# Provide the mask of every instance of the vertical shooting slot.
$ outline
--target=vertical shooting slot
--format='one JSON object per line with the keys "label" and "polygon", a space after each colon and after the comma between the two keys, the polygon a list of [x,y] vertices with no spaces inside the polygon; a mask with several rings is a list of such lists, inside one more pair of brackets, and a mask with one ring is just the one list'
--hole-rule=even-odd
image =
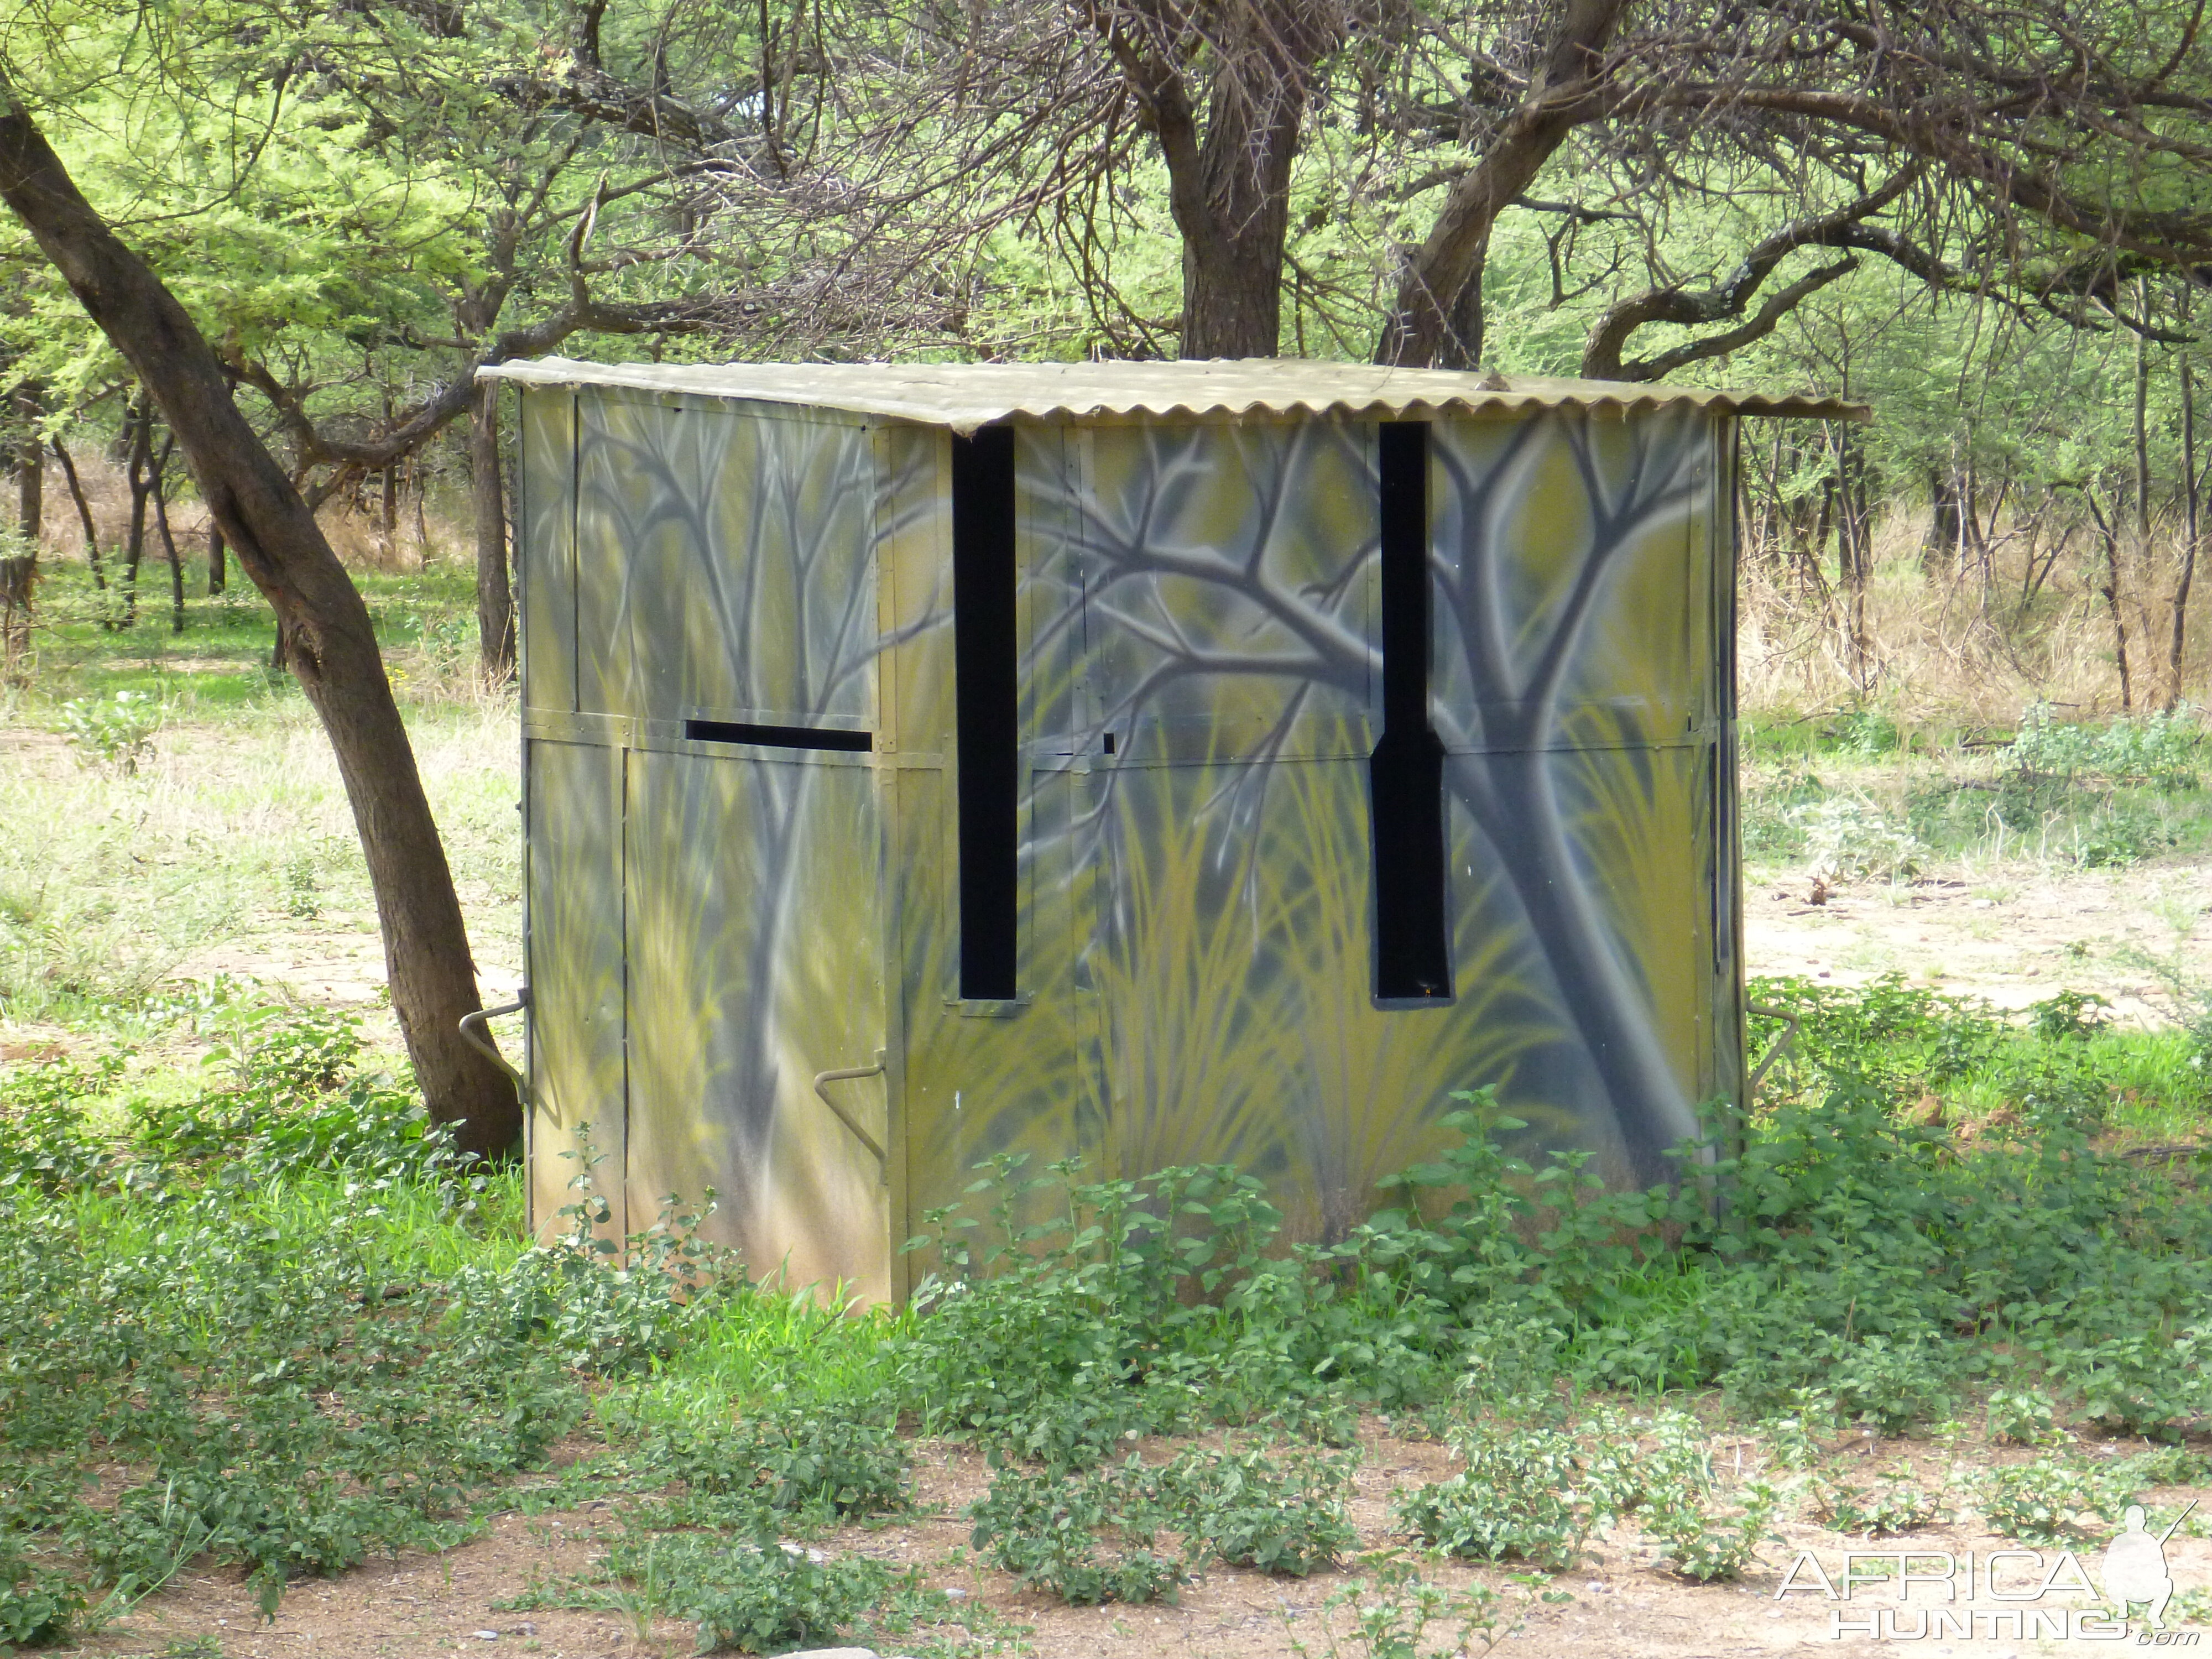
{"label": "vertical shooting slot", "polygon": [[960,996],[969,1000],[1006,1000],[1016,997],[1019,764],[1018,720],[1014,433],[1001,426],[951,439],[957,774],[957,797],[961,953]]}
{"label": "vertical shooting slot", "polygon": [[1378,427],[1379,522],[1384,729],[1370,759],[1370,801],[1376,917],[1376,998],[1389,1002],[1444,1002],[1452,997],[1449,948],[1441,744],[1430,726],[1431,579],[1429,571],[1428,428],[1425,422],[1397,422]]}

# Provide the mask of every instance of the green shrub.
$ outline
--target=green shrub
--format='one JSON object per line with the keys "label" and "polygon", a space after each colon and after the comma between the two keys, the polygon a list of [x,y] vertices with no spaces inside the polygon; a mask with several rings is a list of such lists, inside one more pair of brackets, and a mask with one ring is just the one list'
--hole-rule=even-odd
{"label": "green shrub", "polygon": [[2180,1328],[2075,1337],[2073,1333],[2049,1345],[2051,1376],[2081,1395],[2081,1417],[2116,1433],[2160,1439],[2177,1439],[2212,1410],[2212,1326],[2194,1324]]}
{"label": "green shrub", "polygon": [[1077,1471],[1048,1469],[1035,1472],[995,1459],[991,1492],[970,1509],[973,1544],[1002,1571],[1072,1605],[1098,1605],[1113,1600],[1133,1604],[1174,1598],[1188,1573],[1184,1564],[1154,1549],[1158,1534],[1172,1517],[1153,1474],[1134,1459]]}
{"label": "green shrub", "polygon": [[1466,1558],[1491,1561],[1521,1559],[1547,1571],[1565,1571],[1579,1558],[1594,1520],[1590,1511],[1578,1503],[1575,1486],[1586,1465],[1573,1437],[1554,1430],[1477,1425],[1457,1437],[1455,1449],[1467,1464],[1462,1472],[1443,1481],[1425,1485],[1396,1501],[1393,1513],[1430,1547]]}
{"label": "green shrub", "polygon": [[2037,703],[2027,711],[2006,757],[2013,771],[2025,776],[2047,776],[2069,781],[2087,775],[2116,782],[2139,781],[2170,789],[2195,787],[2204,739],[2194,711],[2185,706],[2143,717],[2119,717],[2102,725],[2059,722],[2048,703]]}
{"label": "green shrub", "polygon": [[771,1533],[753,1542],[737,1542],[713,1534],[676,1534],[628,1540],[613,1546],[606,1568],[616,1578],[631,1580],[647,1589],[652,1611],[695,1622],[701,1653],[727,1650],[763,1655],[832,1643],[884,1599],[899,1576],[882,1563],[860,1557],[817,1559],[808,1551],[779,1544]]}
{"label": "green shrub", "polygon": [[627,1533],[615,1541],[591,1572],[574,1578],[537,1583],[500,1606],[514,1611],[568,1607],[627,1615],[641,1644],[651,1642],[653,1620],[676,1617],[696,1626],[699,1653],[731,1651],[765,1655],[833,1643],[850,1634],[911,1630],[918,1623],[950,1623],[957,1612],[947,1597],[924,1584],[918,1571],[902,1573],[866,1557],[840,1557],[780,1541],[772,1529],[745,1533]]}
{"label": "green shrub", "polygon": [[612,1207],[596,1183],[596,1170],[602,1158],[583,1135],[576,1150],[562,1153],[580,1165],[568,1184],[574,1197],[558,1212],[568,1224],[555,1243],[533,1246],[498,1271],[466,1267],[452,1281],[451,1294],[471,1328],[498,1329],[510,1340],[538,1343],[573,1367],[612,1375],[639,1372],[672,1353],[680,1329],[709,1316],[719,1304],[749,1289],[737,1258],[699,1238],[697,1227],[714,1206],[710,1192],[702,1208],[693,1211],[674,1195],[665,1200],[656,1221],[618,1243],[607,1235]]}
{"label": "green shrub", "polygon": [[933,1244],[939,1263],[912,1298],[920,1317],[896,1351],[902,1394],[919,1403],[928,1429],[979,1431],[1022,1457],[1096,1464],[1129,1436],[1171,1430],[1188,1419],[1193,1392],[1155,1362],[1181,1346],[1173,1337],[1197,1319],[1182,1300],[1187,1283],[1216,1292],[1231,1276],[1249,1272],[1280,1223],[1256,1181],[1226,1169],[1166,1170],[1143,1182],[1079,1183],[1079,1159],[1052,1166],[1066,1206],[1054,1220],[1024,1224],[1016,1217],[1045,1182],[1023,1179],[1019,1155],[994,1160],[974,1190],[991,1200],[993,1224],[978,1255],[948,1211],[931,1213],[938,1237],[909,1242],[909,1251]]}
{"label": "green shrub", "polygon": [[[1363,1559],[1364,1574],[1329,1594],[1316,1617],[1322,1659],[1340,1659],[1349,1648],[1368,1659],[1438,1659],[1488,1650],[1495,1644],[1499,1620],[1498,1592],[1479,1583],[1455,1593],[1422,1577],[1415,1565],[1399,1557],[1379,1553]],[[1304,1659],[1315,1659],[1316,1650],[1300,1638],[1295,1615],[1285,1607],[1283,1613],[1291,1649]],[[1442,1628],[1441,1638],[1430,1636],[1431,1626]],[[1547,1601],[1561,1598],[1547,1593]]]}
{"label": "green shrub", "polygon": [[2203,1480],[2212,1462],[2203,1455],[2182,1447],[2164,1447],[2130,1458],[2094,1464],[2052,1455],[1984,1471],[1975,1486],[1977,1501],[1994,1529],[2026,1543],[2047,1544],[2071,1541],[2115,1528],[2128,1505],[2139,1502],[2143,1491],[2156,1486],[2194,1484]]}
{"label": "green shrub", "polygon": [[726,1425],[655,1432],[648,1437],[640,1462],[647,1468],[686,1483],[688,1501],[670,1510],[671,1518],[688,1525],[775,1524],[781,1521],[821,1527],[853,1518],[893,1513],[906,1508],[908,1457],[892,1425],[819,1409],[784,1408]]}
{"label": "green shrub", "polygon": [[1736,1511],[1731,1515],[1684,1497],[1672,1497],[1649,1508],[1644,1525],[1665,1542],[1664,1565],[1676,1575],[1700,1583],[1736,1579],[1755,1558],[1761,1543],[1769,1540],[1773,1517],[1780,1502],[1780,1493],[1763,1481],[1747,1484]]}
{"label": "green shrub", "polygon": [[1203,1552],[1230,1565],[1299,1577],[1335,1565],[1340,1554],[1358,1540],[1346,1507],[1355,1460],[1278,1444],[1212,1450],[1194,1449],[1183,1454],[1153,1476],[1164,1504],[1194,1553]]}
{"label": "green shrub", "polygon": [[1993,1390],[1986,1404],[1986,1421],[1992,1441],[2023,1444],[2044,1444],[2057,1435],[2055,1406],[2047,1393],[2033,1387]]}
{"label": "green shrub", "polygon": [[[126,1138],[110,1146],[85,1130],[81,1101],[118,1087],[122,1061],[27,1068],[0,1085],[0,1184],[12,1211],[0,1248],[0,1529],[67,1549],[97,1584],[137,1595],[200,1555],[245,1567],[270,1607],[294,1577],[343,1570],[378,1550],[446,1546],[465,1532],[474,1495],[488,1483],[533,1466],[583,1418],[585,1398],[561,1354],[514,1310],[555,1297],[556,1322],[606,1301],[602,1277],[554,1285],[526,1251],[512,1268],[485,1262],[434,1285],[408,1259],[412,1240],[388,1230],[387,1204],[461,1234],[483,1199],[512,1193],[513,1177],[459,1173],[410,1098],[352,1069],[359,1050],[344,1023],[274,1013],[256,1022],[252,1054],[215,1089],[167,1109],[139,1104]],[[16,1575],[8,1589],[13,1625],[60,1594],[54,1579]],[[109,1503],[87,1502],[87,1458],[132,1471]]]}
{"label": "green shrub", "polygon": [[167,715],[164,700],[155,693],[120,690],[106,696],[72,699],[61,705],[62,732],[76,751],[81,764],[110,769],[126,776],[132,775],[151,751],[153,741]]}
{"label": "green shrub", "polygon": [[1939,1498],[1917,1487],[1906,1477],[1899,1474],[1868,1487],[1838,1482],[1819,1486],[1817,1512],[1824,1522],[1838,1532],[1873,1536],[1913,1531],[1935,1522],[1944,1510]]}
{"label": "green shrub", "polygon": [[2116,1519],[2124,1504],[2122,1485],[2114,1481],[2112,1472],[2045,1456],[2028,1463],[1990,1469],[1978,1482],[1977,1494],[1979,1505],[1993,1529],[2015,1540],[2039,1545],[2078,1540],[2093,1532],[2084,1518],[2093,1515],[2106,1522]]}
{"label": "green shrub", "polygon": [[112,1054],[90,1066],[57,1060],[22,1069],[0,1080],[0,1194],[9,1198],[53,1197],[96,1183],[105,1178],[113,1152],[85,1127],[76,1102],[107,1091],[122,1074],[123,1056]]}
{"label": "green shrub", "polygon": [[4,1532],[0,1532],[0,1647],[33,1649],[61,1644],[70,1638],[76,1620],[86,1611],[83,1594],[63,1575],[29,1563]]}
{"label": "green shrub", "polygon": [[[91,1595],[209,1557],[252,1573],[270,1605],[292,1577],[459,1536],[490,1490],[584,1419],[583,1372],[605,1378],[599,1425],[618,1449],[585,1480],[680,1486],[635,1511],[658,1522],[733,1528],[750,1542],[896,1510],[905,1499],[897,1420],[981,1442],[997,1471],[974,1520],[976,1548],[1036,1588],[1076,1601],[1161,1597],[1208,1557],[1299,1574],[1344,1555],[1350,1442],[1361,1409],[1485,1415],[1463,1439],[1468,1473],[1403,1497],[1401,1518],[1431,1543],[1468,1557],[1565,1565],[1604,1516],[1635,1516],[1688,1577],[1739,1573],[1763,1536],[1769,1494],[1716,1490],[1705,1427],[1682,1413],[1560,1414],[1581,1390],[1711,1389],[1761,1420],[1778,1460],[1819,1465],[1814,1423],[1904,1428],[1987,1395],[1993,1431],[2049,1440],[2057,1407],[2118,1431],[2179,1438],[2205,1420],[2212,1217],[2181,1180],[2102,1150],[2131,1036],[2103,1028],[2093,1000],[2056,998],[2024,1022],[1890,981],[1850,992],[1793,981],[1755,991],[1802,1018],[1798,1046],[1750,1119],[1716,1105],[1675,1188],[1607,1192],[1582,1153],[1542,1156],[1486,1090],[1454,1097],[1455,1143],[1386,1183],[1392,1204],[1332,1245],[1286,1248],[1258,1181],[1219,1167],[1093,1183],[1070,1161],[1034,1182],[1008,1158],[981,1172],[976,1226],[939,1214],[915,1308],[840,1324],[838,1341],[877,1355],[824,1407],[786,1318],[697,1232],[708,1194],[619,1242],[586,1147],[556,1242],[522,1241],[513,1176],[459,1167],[401,1085],[371,1073],[349,1023],[224,993],[179,1009],[222,1044],[203,1087],[173,1103],[131,1101],[125,1060],[21,1068],[0,1085],[0,1530],[66,1576],[9,1579],[10,1608],[72,1583]],[[2002,1524],[2055,1533],[2082,1511],[2078,1473],[2006,1474],[1982,1494]],[[1932,1088],[2013,1120],[1971,1141],[1900,1110]],[[1260,1431],[1155,1466],[1128,1457],[1139,1438],[1221,1423]],[[1905,1493],[1837,1487],[1831,1516],[1863,1530],[1911,1522]],[[769,1640],[735,1602],[684,1614],[734,1640]],[[132,1481],[100,1508],[84,1500],[90,1448]],[[742,1385],[694,1351],[752,1330]],[[785,1599],[827,1596],[808,1629],[834,1623],[835,1584],[807,1579]],[[659,1606],[637,1577],[619,1576],[591,1592]],[[739,1573],[748,1585],[793,1572],[757,1550]],[[97,1095],[112,1139],[88,1129],[82,1106]],[[2134,1459],[2134,1485],[2178,1468]]]}

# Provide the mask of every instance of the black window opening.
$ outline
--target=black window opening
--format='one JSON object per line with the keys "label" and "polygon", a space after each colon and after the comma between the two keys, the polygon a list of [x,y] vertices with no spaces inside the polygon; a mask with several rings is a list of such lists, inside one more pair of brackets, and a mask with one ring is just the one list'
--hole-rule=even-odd
{"label": "black window opening", "polygon": [[684,737],[692,740],[845,752],[866,752],[872,747],[872,734],[867,732],[829,728],[798,727],[690,719],[684,721]]}
{"label": "black window opening", "polygon": [[951,503],[954,605],[961,998],[1003,1001],[1016,997],[1018,897],[1018,813],[1020,766],[1018,726],[1014,433],[1001,426],[951,440]]}
{"label": "black window opening", "polygon": [[1452,997],[1448,932],[1442,745],[1429,724],[1431,584],[1428,561],[1428,427],[1424,422],[1381,423],[1378,436],[1383,731],[1370,760],[1370,808],[1375,883],[1376,998],[1381,1001],[1443,1002]]}

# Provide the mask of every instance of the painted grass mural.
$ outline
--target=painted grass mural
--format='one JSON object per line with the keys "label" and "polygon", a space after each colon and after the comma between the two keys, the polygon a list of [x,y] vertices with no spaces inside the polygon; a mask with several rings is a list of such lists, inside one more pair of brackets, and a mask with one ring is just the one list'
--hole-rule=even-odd
{"label": "painted grass mural", "polygon": [[[1001,1152],[1131,1176],[1177,1163],[1234,1163],[1267,1179],[1300,1236],[1340,1234],[1376,1203],[1377,1182],[1436,1150],[1450,1091],[1496,1083],[1534,1150],[1587,1148],[1614,1180],[1662,1179],[1702,1099],[1734,1094],[1741,1069],[1729,720],[1728,416],[1698,410],[1437,422],[1429,431],[1430,722],[1443,747],[1451,1000],[1425,1006],[1376,1006],[1368,760],[1382,727],[1376,428],[1337,419],[1028,424],[1015,437],[1020,741],[1018,995],[991,1004],[961,1000],[951,434],[928,426],[586,387],[525,393],[525,592],[538,1213],[572,1165],[547,1170],[579,1121],[623,1127],[630,1227],[667,1192],[717,1188],[721,1230],[763,1270],[896,1295],[913,1266],[895,1248]],[[866,754],[696,740],[697,721],[872,733]],[[825,1085],[888,1152],[881,1165],[813,1090],[816,1072],[865,1066],[882,1050],[884,1075]]]}

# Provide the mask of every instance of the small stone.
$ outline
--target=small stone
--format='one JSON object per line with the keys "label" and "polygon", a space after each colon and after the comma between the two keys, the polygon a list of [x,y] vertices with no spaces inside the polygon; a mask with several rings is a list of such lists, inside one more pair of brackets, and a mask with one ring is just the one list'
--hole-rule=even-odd
{"label": "small stone", "polygon": [[477,1640],[495,1641],[499,1638],[500,1634],[499,1631],[489,1629],[480,1629],[471,1632]]}
{"label": "small stone", "polygon": [[947,1589],[945,1593],[948,1600],[957,1601],[967,1599],[970,1592],[963,1589],[954,1588]]}
{"label": "small stone", "polygon": [[873,1650],[859,1647],[841,1647],[831,1649],[811,1650],[784,1654],[781,1659],[878,1659]]}

